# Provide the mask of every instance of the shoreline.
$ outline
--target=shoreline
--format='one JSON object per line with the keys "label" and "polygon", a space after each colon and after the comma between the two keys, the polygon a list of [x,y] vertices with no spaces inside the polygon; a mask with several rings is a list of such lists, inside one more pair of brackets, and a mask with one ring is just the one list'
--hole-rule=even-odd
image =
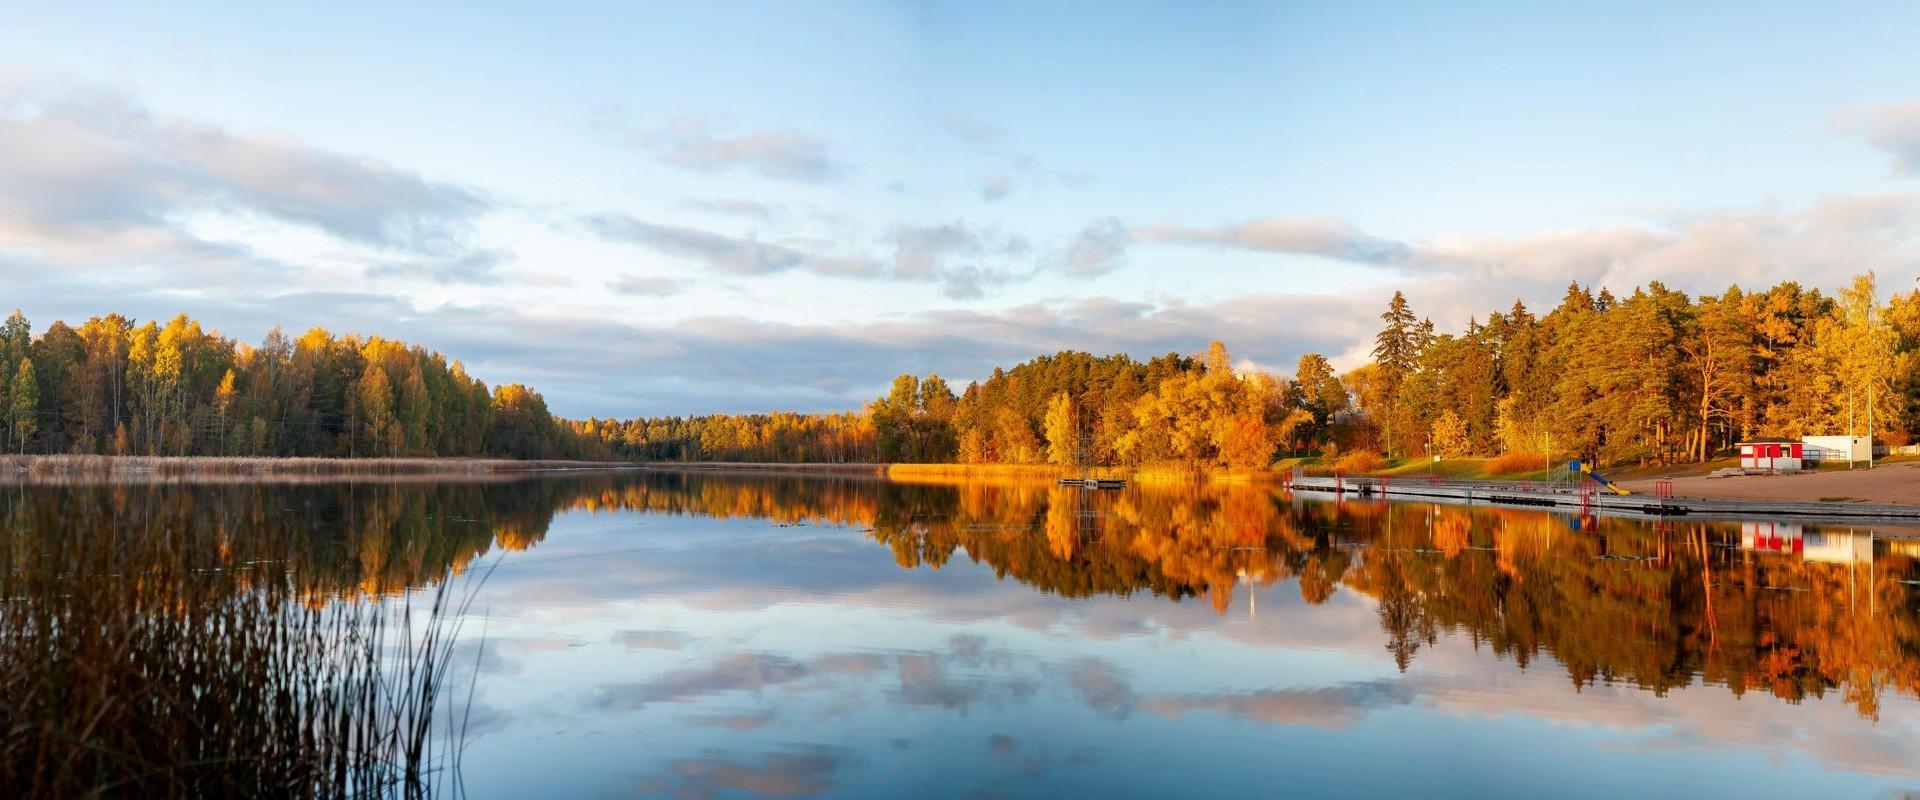
{"label": "shoreline", "polygon": [[[1829,503],[1838,506],[1853,504],[1920,505],[1920,461],[1901,460],[1880,463],[1870,470],[1863,464],[1853,469],[1826,468],[1798,473],[1710,478],[1703,475],[1685,475],[1669,477],[1676,496],[1721,500],[1763,500]],[[1617,481],[1636,495],[1655,493],[1660,477],[1636,477]]]}
{"label": "shoreline", "polygon": [[[1385,475],[1336,477],[1298,476],[1288,484],[1291,491],[1334,500],[1348,497],[1363,501],[1438,502],[1509,507],[1529,507],[1579,513],[1619,514],[1660,519],[1749,519],[1920,524],[1920,504],[1870,501],[1851,497],[1809,497],[1761,489],[1745,493],[1706,496],[1676,492],[1670,495],[1655,494],[1652,488],[1658,479],[1645,479],[1645,492],[1638,485],[1625,496],[1602,490],[1584,491],[1576,484],[1545,484],[1527,480],[1509,481],[1448,479],[1430,480],[1399,480]],[[1916,478],[1904,476],[1884,476],[1911,485]],[[1768,476],[1786,480],[1805,479],[1792,476]]]}
{"label": "shoreline", "polygon": [[43,483],[139,480],[229,481],[306,479],[327,480],[358,478],[405,479],[488,478],[559,472],[634,469],[634,463],[555,460],[525,460],[490,458],[369,458],[63,455],[0,455],[0,481]]}

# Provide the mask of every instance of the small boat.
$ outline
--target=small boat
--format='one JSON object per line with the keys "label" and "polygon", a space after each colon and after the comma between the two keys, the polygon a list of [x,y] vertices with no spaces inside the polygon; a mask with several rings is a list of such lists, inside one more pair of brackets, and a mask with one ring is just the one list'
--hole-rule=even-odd
{"label": "small boat", "polygon": [[1078,487],[1086,489],[1105,490],[1115,490],[1124,488],[1126,484],[1125,479],[1109,478],[1062,478],[1058,480],[1058,485],[1064,487]]}

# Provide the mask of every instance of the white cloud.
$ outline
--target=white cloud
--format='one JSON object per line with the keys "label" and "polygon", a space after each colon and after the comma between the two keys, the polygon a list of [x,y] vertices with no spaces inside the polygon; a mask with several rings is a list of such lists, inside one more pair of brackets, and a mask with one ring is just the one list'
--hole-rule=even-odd
{"label": "white cloud", "polygon": [[1903,103],[1888,105],[1873,110],[1867,115],[1864,128],[1868,142],[1892,156],[1895,174],[1920,177],[1920,100]]}
{"label": "white cloud", "polygon": [[792,130],[753,131],[731,135],[715,133],[706,122],[682,119],[658,129],[632,134],[633,142],[656,153],[663,163],[697,172],[718,173],[743,168],[769,178],[814,183],[824,182],[848,171],[848,166],[832,156],[830,145],[822,139]]}
{"label": "white cloud", "polygon": [[285,223],[313,227],[341,240],[380,247],[433,252],[452,252],[468,224],[491,207],[487,199],[471,189],[427,179],[377,160],[326,151],[287,136],[243,135],[210,125],[156,116],[127,96],[93,87],[47,88],[19,84],[0,87],[0,243],[52,251],[72,249],[103,240],[129,246],[181,246],[183,238],[170,224],[180,217],[203,212],[256,215]]}
{"label": "white cloud", "polygon": [[616,293],[633,296],[654,297],[662,297],[678,293],[682,288],[682,284],[672,279],[654,276],[623,275],[608,284],[609,288]]}
{"label": "white cloud", "polygon": [[1091,222],[1081,230],[1059,260],[1061,268],[1070,274],[1088,276],[1104,274],[1119,268],[1123,264],[1130,235],[1125,225],[1116,218],[1104,218]]}
{"label": "white cloud", "polygon": [[1625,289],[1655,280],[1697,291],[1717,291],[1732,283],[1758,285],[1831,276],[1834,280],[1870,269],[1905,272],[1920,271],[1920,196],[1890,193],[1826,197],[1795,210],[1721,211],[1671,215],[1644,224],[1554,231],[1522,236],[1463,235],[1416,243],[1373,235],[1338,217],[1272,218],[1207,228],[1193,228],[1161,223],[1134,230],[1137,239],[1173,244],[1218,246],[1267,253],[1319,257],[1416,277],[1447,275],[1513,282],[1522,287],[1536,283],[1563,286],[1570,280]]}
{"label": "white cloud", "polygon": [[665,254],[690,258],[723,272],[741,275],[762,275],[804,266],[807,255],[792,248],[748,238],[739,238],[688,227],[655,223],[620,214],[600,214],[583,219],[589,229],[605,239],[641,245]]}
{"label": "white cloud", "polygon": [[1182,227],[1166,221],[1136,230],[1140,238],[1180,244],[1209,245],[1264,252],[1320,256],[1355,263],[1384,265],[1403,261],[1409,253],[1407,245],[1367,234],[1348,222],[1334,217],[1268,218],[1211,227]]}

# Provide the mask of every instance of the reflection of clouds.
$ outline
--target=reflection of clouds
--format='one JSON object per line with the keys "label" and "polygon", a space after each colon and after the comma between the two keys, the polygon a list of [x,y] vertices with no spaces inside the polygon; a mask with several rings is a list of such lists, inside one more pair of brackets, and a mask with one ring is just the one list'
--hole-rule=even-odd
{"label": "reflection of clouds", "polygon": [[1191,711],[1211,711],[1262,722],[1286,724],[1304,724],[1331,729],[1343,728],[1358,722],[1374,709],[1408,704],[1414,701],[1415,693],[1402,682],[1382,680],[1302,689],[1275,689],[1241,692],[1217,692],[1156,696],[1146,699],[1140,707],[1174,720]]}
{"label": "reflection of clouds", "polygon": [[934,655],[910,655],[899,658],[898,670],[900,689],[897,697],[904,705],[933,706],[962,710],[978,701],[981,691],[979,685],[969,682],[956,683],[948,678],[943,662]]}
{"label": "reflection of clouds", "polygon": [[685,633],[662,630],[635,630],[621,630],[613,634],[613,641],[630,651],[655,649],[660,650],[680,650],[691,638]]}
{"label": "reflection of clouds", "polygon": [[978,703],[1022,702],[1033,696],[1039,688],[1038,681],[1024,677],[971,677],[955,678],[948,673],[949,656],[933,654],[901,655],[898,660],[899,688],[895,697],[902,704],[912,706],[928,706],[964,711]]}
{"label": "reflection of clouds", "polygon": [[761,729],[775,722],[778,715],[768,709],[745,713],[694,716],[686,719],[688,723],[703,727],[716,727],[738,732],[745,732]]}
{"label": "reflection of clouds", "polygon": [[505,730],[515,722],[517,715],[499,706],[484,702],[477,699],[469,703],[461,703],[448,712],[462,739],[474,740],[485,734]]}
{"label": "reflection of clouds", "polygon": [[814,672],[822,674],[857,674],[882,671],[888,666],[886,657],[873,653],[837,653],[820,656],[811,660],[810,665]]}
{"label": "reflection of clouds", "polygon": [[1024,777],[1037,779],[1045,775],[1052,760],[1050,749],[1043,743],[1024,748],[1017,739],[1009,735],[996,733],[988,737],[987,745],[990,755],[1011,765]]}
{"label": "reflection of clouds", "polygon": [[1781,714],[1783,701],[1766,696],[1740,701],[1719,693],[1675,691],[1661,697],[1626,685],[1601,684],[1570,693],[1562,683],[1505,663],[1489,670],[1483,662],[1462,655],[1458,646],[1442,649],[1458,669],[1441,674],[1429,671],[1398,678],[1315,687],[1140,695],[1127,681],[1125,674],[1103,659],[1082,658],[1063,666],[1063,671],[1081,701],[1093,712],[1120,719],[1136,708],[1176,719],[1190,712],[1212,712],[1257,722],[1339,729],[1358,724],[1374,711],[1411,705],[1454,716],[1514,716],[1578,726],[1600,726],[1623,734],[1640,734],[1630,742],[1631,749],[1653,751],[1693,748],[1712,750],[1739,746],[1765,752],[1802,752],[1832,767],[1890,775],[1918,775],[1912,754],[1920,751],[1920,726],[1897,716],[1878,726],[1864,726],[1844,702],[1818,700],[1794,704],[1791,716]]}
{"label": "reflection of clouds", "polygon": [[763,754],[754,762],[719,751],[710,751],[698,757],[669,761],[662,772],[640,778],[634,787],[638,795],[666,796],[684,800],[705,800],[731,792],[769,798],[790,798],[812,796],[832,791],[835,787],[835,774],[848,765],[850,759],[845,751],[837,748],[816,747],[795,751]]}
{"label": "reflection of clouds", "polygon": [[1116,719],[1124,719],[1133,711],[1137,703],[1133,690],[1123,677],[1117,674],[1113,666],[1102,660],[1090,657],[1076,660],[1068,668],[1069,680],[1082,701],[1091,709],[1103,715]]}
{"label": "reflection of clouds", "polygon": [[595,689],[589,703],[591,707],[605,709],[637,709],[656,702],[683,702],[723,692],[748,690],[753,691],[801,680],[809,674],[808,666],[789,658],[763,653],[740,653],[706,666],[672,671],[646,682],[606,685]]}
{"label": "reflection of clouds", "polygon": [[470,679],[483,675],[508,675],[520,673],[523,668],[519,662],[503,658],[499,641],[480,638],[457,640],[448,657],[449,667],[462,677]]}
{"label": "reflection of clouds", "polygon": [[[776,654],[752,652],[730,654],[704,665],[674,670],[643,681],[607,684],[592,689],[586,704],[589,708],[618,711],[638,710],[651,704],[692,702],[728,692],[757,692],[776,687],[802,691],[832,687],[840,679],[870,680],[891,670],[897,678],[897,688],[890,696],[901,705],[964,711],[977,704],[996,705],[1028,701],[1041,687],[1042,680],[1022,672],[1037,672],[1040,664],[1016,665],[1011,654],[989,649],[979,637],[960,636],[952,641],[953,650],[892,653],[856,652],[828,653],[804,661]],[[842,704],[821,710],[828,718],[858,708],[857,694],[850,694]],[[733,727],[748,725],[734,716],[722,715],[700,719],[701,723]],[[848,684],[840,688],[859,690],[861,684]]]}
{"label": "reflection of clouds", "polygon": [[[711,536],[690,525],[689,535],[640,555],[608,554],[586,582],[576,568],[521,571],[512,589],[525,597],[509,606],[550,611],[556,606],[595,607],[594,619],[615,615],[628,602],[754,613],[692,615],[739,634],[697,629],[710,643],[789,641],[783,634],[765,634],[769,623],[827,621],[849,612],[918,624],[953,623],[968,630],[926,650],[731,655],[703,665],[606,688],[594,696],[601,708],[629,710],[652,703],[705,701],[722,692],[778,691],[777,715],[690,707],[692,724],[745,732],[778,724],[781,734],[852,714],[868,715],[882,705],[992,717],[997,705],[1025,703],[1044,691],[1112,722],[1164,725],[1158,718],[1136,719],[1138,710],[1172,720],[1196,735],[1239,719],[1272,726],[1308,726],[1292,736],[1358,725],[1378,710],[1435,718],[1501,717],[1594,726],[1602,746],[1665,751],[1691,744],[1715,755],[1743,750],[1897,775],[1915,774],[1906,763],[1920,748],[1920,733],[1901,715],[1914,707],[1902,696],[1876,729],[1855,718],[1835,696],[1811,695],[1796,707],[1760,692],[1738,695],[1725,691],[1726,676],[1702,679],[1694,665],[1677,665],[1664,695],[1601,682],[1570,689],[1555,667],[1560,654],[1541,649],[1531,670],[1517,665],[1508,651],[1467,648],[1471,628],[1448,626],[1405,676],[1367,682],[1386,664],[1374,590],[1405,576],[1366,572],[1386,559],[1383,548],[1354,548],[1346,579],[1365,584],[1308,607],[1291,578],[1234,587],[1257,594],[1259,617],[1237,605],[1221,616],[1204,602],[1079,599],[1050,594],[996,576],[996,563],[960,549],[937,570],[900,570],[875,546],[844,527],[742,537]],[[1199,671],[1160,685],[1152,660],[1123,656],[1156,641],[1228,663],[1260,647],[1306,663],[1358,667],[1327,685],[1283,686],[1248,678],[1209,680]],[[1048,657],[1003,649],[976,633],[1006,626],[1044,632],[1058,645],[1038,646]],[[643,630],[633,641],[668,647],[677,641]],[[1586,655],[1610,668],[1618,656]],[[764,527],[764,518],[752,517],[743,528]]]}
{"label": "reflection of clouds", "polygon": [[1514,715],[1571,725],[1598,725],[1621,732],[1643,734],[1631,744],[1635,750],[1664,751],[1688,747],[1719,749],[1745,747],[1765,752],[1802,752],[1831,767],[1888,775],[1920,776],[1912,754],[1920,752],[1920,728],[1910,715],[1891,714],[1881,725],[1865,725],[1840,698],[1812,699],[1797,703],[1761,695],[1739,700],[1719,692],[1677,691],[1657,696],[1627,685],[1601,683],[1573,694],[1559,681],[1530,679],[1526,672],[1510,667],[1501,671],[1468,671],[1409,679],[1425,705],[1450,714],[1492,717]]}

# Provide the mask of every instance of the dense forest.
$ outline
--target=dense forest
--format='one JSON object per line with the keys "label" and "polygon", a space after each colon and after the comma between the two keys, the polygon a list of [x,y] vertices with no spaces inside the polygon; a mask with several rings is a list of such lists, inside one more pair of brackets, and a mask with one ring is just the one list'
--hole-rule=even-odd
{"label": "dense forest", "polygon": [[1790,282],[1753,294],[1733,286],[1721,294],[1692,297],[1654,282],[1623,297],[1570,285],[1559,306],[1539,318],[1519,303],[1455,334],[1436,335],[1395,293],[1370,364],[1339,378],[1354,403],[1352,420],[1329,433],[1337,446],[1381,450],[1390,455],[1463,455],[1517,452],[1582,456],[1604,462],[1665,463],[1708,460],[1743,439],[1858,433],[1892,446],[1909,442],[1920,395],[1913,352],[1920,347],[1920,290],[1901,293],[1879,306],[1872,273],[1853,279],[1835,298]]}
{"label": "dense forest", "polygon": [[720,415],[587,421],[582,429],[598,435],[617,453],[650,460],[1064,464],[1175,464],[1253,469],[1267,466],[1280,442],[1316,418],[1289,400],[1285,385],[1268,375],[1236,373],[1223,344],[1215,341],[1200,359],[1171,354],[1140,362],[1125,355],[1098,356],[1067,351],[999,370],[957,394],[941,376],[898,376],[887,393],[858,413],[827,414]]}
{"label": "dense forest", "polygon": [[903,375],[861,411],[566,420],[552,416],[540,395],[518,383],[489,388],[438,353],[378,337],[334,336],[320,328],[290,340],[276,328],[257,348],[207,332],[186,316],[138,325],[119,315],[96,317],[76,329],[57,321],[38,337],[18,311],[0,327],[0,409],[7,450],[34,453],[308,456],[472,456],[762,462],[1166,465],[1258,470],[1284,454],[1353,458],[1524,454],[1532,464],[1577,455],[1602,463],[1672,463],[1711,459],[1745,438],[1871,432],[1883,445],[1907,444],[1920,420],[1920,291],[1907,291],[1880,305],[1871,272],[1830,296],[1794,283],[1694,297],[1654,282],[1623,297],[1573,284],[1557,307],[1539,316],[1520,303],[1442,334],[1397,292],[1387,306],[1369,363],[1341,374],[1324,354],[1305,354],[1290,379],[1236,369],[1220,341],[1198,356],[1170,354],[1146,360],[1066,351],[998,370],[958,392],[939,375]]}
{"label": "dense forest", "polygon": [[276,328],[256,347],[225,338],[181,314],[163,325],[151,321],[141,324],[117,314],[91,318],[77,329],[56,321],[36,339],[28,320],[17,311],[0,326],[0,405],[7,450],[14,452],[96,454],[369,457],[414,456],[496,456],[520,458],[607,458],[607,449],[572,423],[552,417],[540,395],[517,383],[490,388],[438,353],[377,337],[335,336],[319,327],[291,340]]}
{"label": "dense forest", "polygon": [[1468,321],[1460,333],[1439,333],[1396,292],[1383,316],[1370,363],[1342,374],[1320,353],[1302,356],[1291,379],[1236,371],[1218,341],[1199,359],[1170,354],[1147,361],[1065,352],[1033,359],[955,392],[939,375],[904,375],[861,413],[741,415],[591,420],[581,427],[620,455],[651,460],[1156,464],[1240,468],[1265,467],[1277,454],[1419,456],[1529,455],[1520,464],[1578,455],[1602,463],[1671,463],[1711,459],[1745,438],[1872,432],[1883,445],[1906,444],[1920,415],[1920,382],[1913,353],[1920,348],[1920,292],[1909,291],[1880,306],[1872,273],[1855,278],[1835,298],[1790,282],[1756,293],[1732,287],[1720,294],[1694,297],[1653,282],[1624,297],[1571,284],[1559,306],[1539,316],[1521,304]]}

